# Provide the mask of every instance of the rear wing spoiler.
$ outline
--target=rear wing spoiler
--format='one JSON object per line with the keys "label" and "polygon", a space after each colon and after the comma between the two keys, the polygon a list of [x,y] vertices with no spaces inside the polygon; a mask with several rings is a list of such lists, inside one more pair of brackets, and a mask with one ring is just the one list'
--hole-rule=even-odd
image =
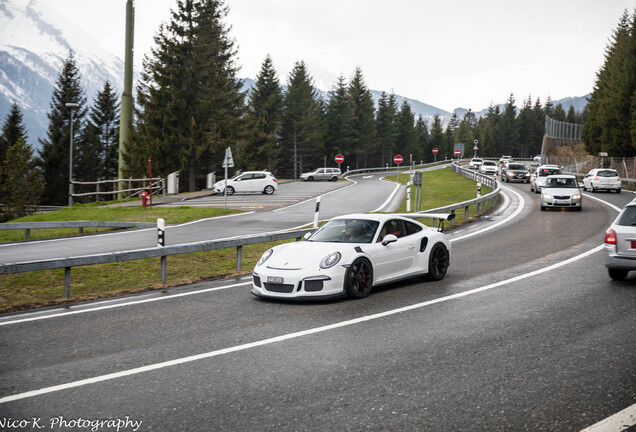
{"label": "rear wing spoiler", "polygon": [[440,225],[437,231],[443,232],[443,221],[451,221],[455,219],[455,213],[431,213],[417,212],[415,213],[395,213],[400,216],[417,219],[418,218],[431,218],[436,220],[434,226],[437,227],[437,221],[440,220]]}

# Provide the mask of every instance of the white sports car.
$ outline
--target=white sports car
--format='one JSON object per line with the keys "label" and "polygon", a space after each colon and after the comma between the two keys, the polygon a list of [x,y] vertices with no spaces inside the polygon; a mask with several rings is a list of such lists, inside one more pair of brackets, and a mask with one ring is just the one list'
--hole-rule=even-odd
{"label": "white sports car", "polygon": [[450,263],[451,244],[440,229],[428,227],[411,218],[416,217],[430,217],[439,219],[452,220],[454,214],[411,214],[407,216],[394,214],[352,214],[331,219],[314,233],[305,237],[307,241],[288,243],[271,248],[263,254],[253,271],[253,282],[252,293],[258,296],[285,299],[341,297],[362,298],[367,296],[374,286],[416,276],[424,276],[431,280],[443,280]]}

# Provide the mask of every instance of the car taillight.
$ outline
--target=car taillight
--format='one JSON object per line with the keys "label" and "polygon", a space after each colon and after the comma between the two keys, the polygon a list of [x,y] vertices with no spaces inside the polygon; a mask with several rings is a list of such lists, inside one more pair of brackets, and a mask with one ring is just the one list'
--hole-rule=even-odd
{"label": "car taillight", "polygon": [[598,180],[597,181],[600,179],[598,178],[600,177],[596,176],[595,175],[594,180]]}
{"label": "car taillight", "polygon": [[616,232],[612,229],[608,229],[605,233],[605,244],[614,245],[618,244],[617,243]]}
{"label": "car taillight", "polygon": [[619,177],[617,177],[617,181],[620,181],[622,179]]}

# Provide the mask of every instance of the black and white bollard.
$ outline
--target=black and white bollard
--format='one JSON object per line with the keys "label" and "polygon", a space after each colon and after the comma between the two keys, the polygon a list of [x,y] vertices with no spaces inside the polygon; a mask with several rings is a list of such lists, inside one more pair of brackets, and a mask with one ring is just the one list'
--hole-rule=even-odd
{"label": "black and white bollard", "polygon": [[317,228],[318,224],[319,214],[320,204],[321,196],[319,196],[316,198],[316,202],[315,211],[313,225],[314,228]]}
{"label": "black and white bollard", "polygon": [[158,247],[164,247],[165,245],[165,223],[164,219],[158,217],[157,222],[157,243]]}

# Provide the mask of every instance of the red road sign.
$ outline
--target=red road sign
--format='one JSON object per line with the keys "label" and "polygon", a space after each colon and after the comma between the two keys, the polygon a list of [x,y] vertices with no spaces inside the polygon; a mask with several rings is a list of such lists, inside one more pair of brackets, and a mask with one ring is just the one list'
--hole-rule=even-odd
{"label": "red road sign", "polygon": [[400,155],[396,155],[394,158],[394,160],[395,164],[400,165],[403,161],[403,157]]}
{"label": "red road sign", "polygon": [[438,153],[438,149],[437,148],[433,148],[432,151],[433,154],[437,154]]}
{"label": "red road sign", "polygon": [[336,163],[340,163],[344,162],[344,156],[341,154],[337,154],[335,157],[335,161]]}
{"label": "red road sign", "polygon": [[461,151],[459,150],[455,150],[454,153],[455,156],[459,156],[461,153]]}

